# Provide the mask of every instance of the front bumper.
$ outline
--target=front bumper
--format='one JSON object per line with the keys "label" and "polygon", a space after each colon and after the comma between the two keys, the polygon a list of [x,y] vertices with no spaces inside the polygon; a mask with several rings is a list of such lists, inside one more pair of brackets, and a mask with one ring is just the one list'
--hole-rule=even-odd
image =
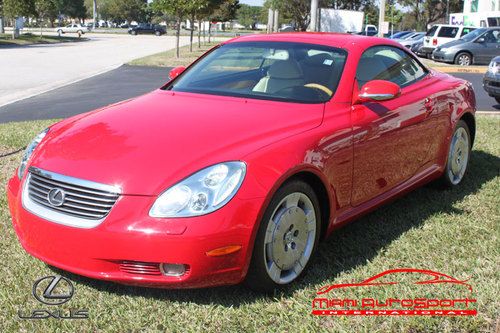
{"label": "front bumper", "polygon": [[[86,229],[67,226],[45,220],[23,209],[21,197],[22,182],[15,176],[8,182],[7,195],[14,228],[23,247],[28,253],[52,266],[87,277],[135,285],[171,288],[195,288],[238,283],[242,281],[246,273],[252,249],[256,223],[264,198],[243,200],[235,197],[222,209],[202,217],[171,219],[149,218],[148,211],[156,197],[146,196],[121,196],[104,221],[94,228]],[[185,274],[179,277],[154,274],[149,270],[140,273],[140,266],[145,263],[157,265],[161,263],[184,264],[188,268]],[[207,255],[207,251],[231,245],[241,245],[241,250],[222,256],[212,257]],[[134,274],[124,268],[132,262],[140,265]]]}
{"label": "front bumper", "polygon": [[453,53],[446,53],[441,50],[437,51],[437,50],[432,53],[432,59],[439,62],[453,63],[454,62],[455,54]]}
{"label": "front bumper", "polygon": [[490,96],[495,97],[500,97],[500,73],[495,75],[489,72],[487,72],[484,77],[483,80],[483,87],[484,89]]}

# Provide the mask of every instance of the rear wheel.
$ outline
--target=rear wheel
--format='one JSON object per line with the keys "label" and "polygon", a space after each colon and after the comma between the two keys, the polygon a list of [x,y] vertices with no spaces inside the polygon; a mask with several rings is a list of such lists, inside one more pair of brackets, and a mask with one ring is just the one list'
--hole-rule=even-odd
{"label": "rear wheel", "polygon": [[251,288],[259,291],[270,292],[282,286],[288,285],[297,279],[306,269],[319,240],[321,218],[318,199],[312,187],[303,181],[295,180],[287,183],[279,189],[269,204],[261,221],[254,247],[251,264],[246,279],[246,284]]}
{"label": "rear wheel", "polygon": [[470,131],[466,123],[461,119],[457,124],[450,143],[447,162],[444,173],[441,179],[442,184],[447,187],[452,187],[458,185],[462,180],[466,172],[469,160],[471,148],[471,140]]}
{"label": "rear wheel", "polygon": [[155,34],[157,36],[161,36],[161,32],[160,31],[156,31]]}
{"label": "rear wheel", "polygon": [[467,66],[472,65],[472,57],[469,53],[463,52],[461,53],[460,53],[456,56],[455,61],[456,64],[462,66]]}

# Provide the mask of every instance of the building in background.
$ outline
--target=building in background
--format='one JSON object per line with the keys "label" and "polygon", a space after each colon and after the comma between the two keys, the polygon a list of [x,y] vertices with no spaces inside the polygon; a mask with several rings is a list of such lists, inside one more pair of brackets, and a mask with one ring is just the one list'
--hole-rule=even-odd
{"label": "building in background", "polygon": [[478,27],[485,27],[500,26],[500,0],[464,0],[464,7],[462,13],[454,13],[450,14],[450,24],[471,26]]}

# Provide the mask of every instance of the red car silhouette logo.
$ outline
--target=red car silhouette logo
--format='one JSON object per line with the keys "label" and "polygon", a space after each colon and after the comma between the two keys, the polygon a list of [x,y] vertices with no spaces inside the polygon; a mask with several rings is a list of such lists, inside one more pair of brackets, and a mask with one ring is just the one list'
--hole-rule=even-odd
{"label": "red car silhouette logo", "polygon": [[350,287],[379,286],[392,285],[400,283],[395,281],[391,282],[378,282],[381,278],[402,273],[420,273],[428,279],[423,279],[412,283],[421,285],[428,284],[457,284],[466,286],[472,293],[472,286],[466,282],[470,279],[463,280],[459,280],[453,277],[436,271],[419,269],[405,268],[401,269],[395,269],[387,270],[371,277],[359,283],[334,284],[321,287],[316,294],[325,294],[335,289],[340,289]]}

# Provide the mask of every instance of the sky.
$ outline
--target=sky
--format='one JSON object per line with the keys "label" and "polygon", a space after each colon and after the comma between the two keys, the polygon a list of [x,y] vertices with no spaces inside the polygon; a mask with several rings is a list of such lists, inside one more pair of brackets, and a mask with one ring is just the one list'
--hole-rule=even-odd
{"label": "sky", "polygon": [[264,2],[264,0],[241,0],[238,2],[245,4],[247,4],[253,6],[262,6]]}

